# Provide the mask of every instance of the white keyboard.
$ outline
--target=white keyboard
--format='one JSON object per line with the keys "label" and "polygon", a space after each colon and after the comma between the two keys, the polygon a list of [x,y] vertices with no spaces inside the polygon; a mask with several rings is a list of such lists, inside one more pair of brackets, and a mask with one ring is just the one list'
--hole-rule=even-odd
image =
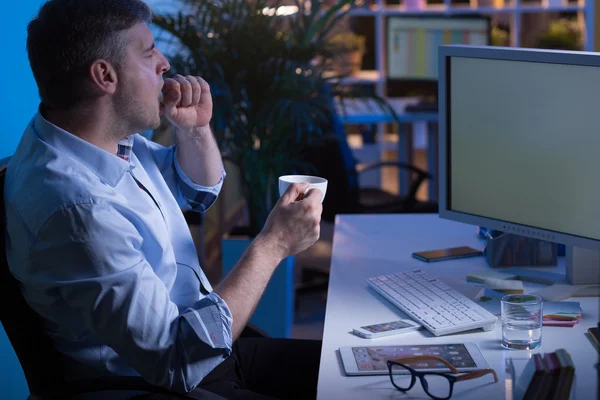
{"label": "white keyboard", "polygon": [[493,329],[497,320],[495,316],[474,302],[423,270],[417,269],[407,272],[402,272],[370,278],[366,281],[372,288],[419,323],[436,336],[444,335],[473,329],[482,328],[486,331]]}

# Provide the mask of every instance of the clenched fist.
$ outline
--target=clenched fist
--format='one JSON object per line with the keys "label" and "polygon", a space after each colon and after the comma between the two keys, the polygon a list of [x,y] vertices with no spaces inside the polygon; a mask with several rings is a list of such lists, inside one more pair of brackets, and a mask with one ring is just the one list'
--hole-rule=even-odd
{"label": "clenched fist", "polygon": [[163,96],[163,100],[161,106],[161,113],[177,128],[183,131],[189,131],[196,128],[200,128],[208,126],[212,116],[213,104],[209,85],[205,80],[199,77],[191,76],[183,76],[178,74],[171,78],[165,79],[162,90]]}

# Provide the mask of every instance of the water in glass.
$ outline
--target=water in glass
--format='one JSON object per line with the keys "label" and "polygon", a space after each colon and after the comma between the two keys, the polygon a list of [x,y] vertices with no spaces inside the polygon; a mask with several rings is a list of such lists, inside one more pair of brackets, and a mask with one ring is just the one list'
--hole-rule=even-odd
{"label": "water in glass", "polygon": [[543,301],[539,296],[531,295],[508,295],[503,297],[501,304],[502,336],[502,346],[509,349],[529,350],[534,349],[540,346],[542,342],[542,309]]}

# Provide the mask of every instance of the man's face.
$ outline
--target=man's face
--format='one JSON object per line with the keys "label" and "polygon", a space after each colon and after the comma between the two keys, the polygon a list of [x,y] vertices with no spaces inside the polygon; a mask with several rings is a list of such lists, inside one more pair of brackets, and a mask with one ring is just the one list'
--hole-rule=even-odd
{"label": "man's face", "polygon": [[160,113],[158,97],[163,85],[162,75],[169,70],[170,66],[165,57],[155,48],[153,35],[145,23],[140,23],[125,32],[127,44],[122,65],[118,73],[118,85],[115,94],[115,111],[127,128],[129,134],[149,129],[156,129],[160,124]]}

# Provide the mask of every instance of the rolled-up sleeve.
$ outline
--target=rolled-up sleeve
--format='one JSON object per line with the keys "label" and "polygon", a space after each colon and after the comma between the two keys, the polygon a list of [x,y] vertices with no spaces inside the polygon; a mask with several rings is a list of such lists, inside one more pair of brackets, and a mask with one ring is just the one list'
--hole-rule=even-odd
{"label": "rolled-up sleeve", "polygon": [[217,184],[213,186],[204,186],[194,183],[182,169],[179,164],[176,155],[173,156],[176,171],[179,178],[179,188],[184,199],[186,199],[192,210],[200,212],[204,212],[214,204],[221,190],[226,174],[223,168],[221,178]]}
{"label": "rolled-up sleeve", "polygon": [[184,210],[192,210],[200,212],[205,212],[215,203],[220,192],[226,175],[224,167],[220,181],[215,186],[204,186],[196,184],[182,169],[177,160],[176,152],[178,146],[165,147],[157,143],[148,140],[137,134],[135,147],[143,145],[147,151],[151,153],[154,161],[160,170],[179,206]]}
{"label": "rolled-up sleeve", "polygon": [[30,251],[31,268],[29,281],[45,292],[59,293],[72,316],[124,359],[147,381],[170,390],[184,393],[193,390],[201,380],[231,353],[232,341],[231,327],[232,315],[226,303],[216,293],[211,293],[188,308],[180,310],[170,298],[168,289],[142,254],[143,240],[133,224],[110,205],[100,203],[71,206],[56,213],[45,223]]}
{"label": "rolled-up sleeve", "polygon": [[192,307],[188,309],[183,313],[183,317],[187,320],[188,326],[192,327],[195,334],[201,337],[202,341],[209,344],[214,348],[224,348],[231,349],[232,345],[231,329],[223,329],[223,327],[231,327],[232,321],[232,317],[228,307],[222,298],[215,293],[212,292]]}

